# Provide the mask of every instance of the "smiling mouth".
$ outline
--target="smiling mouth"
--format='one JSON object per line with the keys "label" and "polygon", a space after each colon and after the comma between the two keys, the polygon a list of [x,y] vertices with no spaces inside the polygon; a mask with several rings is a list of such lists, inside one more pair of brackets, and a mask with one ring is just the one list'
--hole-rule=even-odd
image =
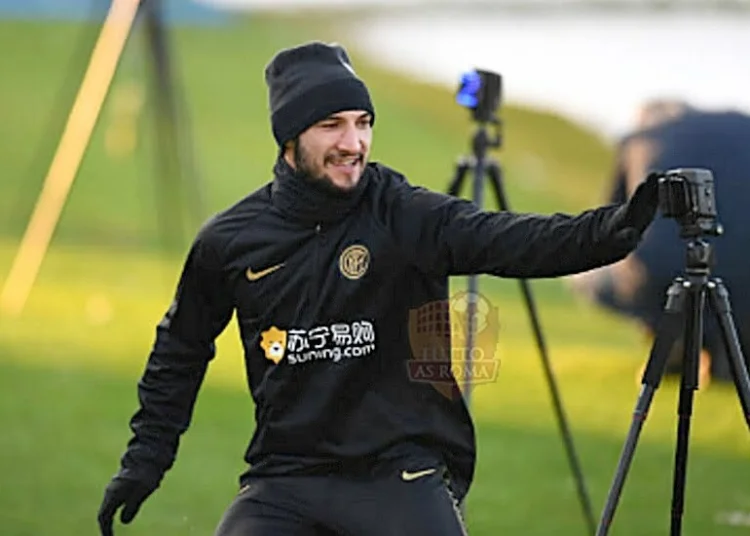
{"label": "smiling mouth", "polygon": [[359,156],[354,156],[342,158],[332,158],[328,159],[327,164],[337,168],[348,169],[354,168],[362,163],[363,159],[362,155],[357,155]]}

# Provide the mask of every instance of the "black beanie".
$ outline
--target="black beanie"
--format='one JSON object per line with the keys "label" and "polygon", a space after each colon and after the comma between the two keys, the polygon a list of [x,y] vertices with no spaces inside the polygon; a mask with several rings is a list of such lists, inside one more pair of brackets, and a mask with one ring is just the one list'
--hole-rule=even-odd
{"label": "black beanie", "polygon": [[279,146],[296,137],[310,126],[334,113],[349,110],[364,110],[370,113],[374,124],[375,113],[367,87],[354,71],[345,49],[337,44],[326,44],[318,41],[279,51],[265,69],[265,79],[268,86],[272,128],[274,136]]}

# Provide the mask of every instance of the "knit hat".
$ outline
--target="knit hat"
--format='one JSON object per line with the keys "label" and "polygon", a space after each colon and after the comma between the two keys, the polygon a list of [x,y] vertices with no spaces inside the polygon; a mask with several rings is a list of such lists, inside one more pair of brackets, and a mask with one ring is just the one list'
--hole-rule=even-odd
{"label": "knit hat", "polygon": [[339,45],[315,41],[279,51],[265,69],[265,78],[269,91],[269,102],[273,134],[279,146],[296,137],[312,125],[334,113],[347,110],[364,110],[370,113],[374,122],[374,109],[367,87],[354,71],[346,51]]}

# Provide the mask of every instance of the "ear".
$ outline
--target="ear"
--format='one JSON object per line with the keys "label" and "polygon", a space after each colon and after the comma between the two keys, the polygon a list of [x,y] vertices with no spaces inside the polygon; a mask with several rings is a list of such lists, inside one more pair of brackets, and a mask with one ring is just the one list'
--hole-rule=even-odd
{"label": "ear", "polygon": [[285,142],[282,149],[283,157],[292,168],[294,168],[294,153],[296,140],[290,140]]}

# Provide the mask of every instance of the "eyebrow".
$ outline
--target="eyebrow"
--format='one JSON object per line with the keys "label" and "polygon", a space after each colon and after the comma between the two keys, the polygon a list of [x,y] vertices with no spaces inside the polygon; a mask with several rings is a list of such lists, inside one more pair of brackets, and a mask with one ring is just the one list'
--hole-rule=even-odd
{"label": "eyebrow", "polygon": [[[329,116],[322,120],[320,121],[330,121],[343,120],[344,118],[340,115],[335,114]],[[372,114],[368,112],[363,112],[362,114],[357,117],[357,120],[368,118],[368,119],[372,117]]]}

